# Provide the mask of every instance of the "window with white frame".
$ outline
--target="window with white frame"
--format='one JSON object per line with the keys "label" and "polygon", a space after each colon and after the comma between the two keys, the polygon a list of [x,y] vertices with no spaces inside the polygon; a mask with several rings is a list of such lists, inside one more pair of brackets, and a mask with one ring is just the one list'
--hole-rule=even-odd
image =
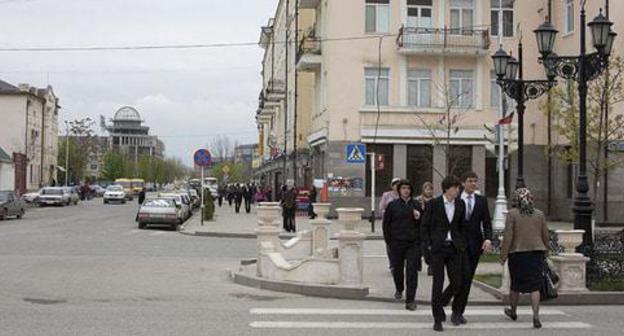
{"label": "window with white frame", "polygon": [[407,23],[406,21],[408,27],[415,27],[432,28],[432,13],[433,9],[432,0],[407,0]]}
{"label": "window with white frame", "polygon": [[408,106],[425,107],[431,107],[431,89],[432,83],[431,74],[431,70],[421,69],[410,69],[408,72]]}
{"label": "window with white frame", "polygon": [[389,32],[390,10],[390,0],[366,0],[365,15],[365,31],[368,33],[385,33]]}
{"label": "window with white frame", "polygon": [[575,18],[574,9],[574,0],[564,0],[564,28],[566,33],[569,33],[574,31],[574,16]]}
{"label": "window with white frame", "polygon": [[365,105],[370,106],[376,106],[378,101],[380,105],[385,106],[389,105],[389,92],[390,72],[390,68],[365,68]]}
{"label": "window with white frame", "polygon": [[450,107],[454,107],[469,108],[473,107],[474,91],[474,72],[471,70],[450,70],[449,93],[449,103]]}
{"label": "window with white frame", "polygon": [[472,34],[474,23],[474,0],[450,0],[450,12],[451,34]]}
{"label": "window with white frame", "polygon": [[499,13],[503,12],[502,13],[502,31],[504,37],[512,37],[514,34],[514,29],[513,12],[514,0],[491,0],[491,36],[498,36],[499,32]]}

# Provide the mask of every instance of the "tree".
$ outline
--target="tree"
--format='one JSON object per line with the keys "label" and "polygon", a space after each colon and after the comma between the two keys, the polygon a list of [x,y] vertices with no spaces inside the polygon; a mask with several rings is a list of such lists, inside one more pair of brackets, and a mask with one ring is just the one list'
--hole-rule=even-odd
{"label": "tree", "polygon": [[111,181],[120,178],[128,177],[128,166],[125,157],[121,154],[114,151],[110,151],[105,154],[104,160],[104,164],[102,170],[102,174],[105,179]]}
{"label": "tree", "polygon": [[218,135],[213,139],[208,147],[214,159],[215,159],[219,162],[223,162],[231,159],[232,158],[235,146],[230,137],[226,135]]}
{"label": "tree", "polygon": [[211,167],[212,176],[216,178],[220,181],[225,181],[225,176],[224,167],[228,167],[229,170],[227,174],[228,182],[233,183],[245,183],[249,181],[252,177],[245,174],[245,166],[241,163],[236,164],[227,162],[219,162]]}
{"label": "tree", "polygon": [[[69,169],[68,174],[68,178],[69,182],[77,183],[83,179],[88,158],[80,150],[74,138],[70,137],[59,137],[59,146],[57,158],[59,165],[64,166],[66,165],[66,156],[69,152],[69,157],[68,167],[64,167],[65,169]],[[66,184],[65,178],[65,174],[61,174],[59,178],[59,185],[63,185]],[[67,150],[69,146],[69,151]]]}
{"label": "tree", "polygon": [[[59,138],[58,162],[62,162],[65,166],[68,145],[69,147],[69,162],[67,169],[69,169],[69,180],[75,183],[79,183],[85,179],[85,174],[86,168],[89,163],[89,154],[96,152],[97,140],[94,128],[95,123],[90,117],[74,120],[66,123],[67,126],[66,135]],[[64,181],[64,173],[62,178]]]}
{"label": "tree", "polygon": [[[605,161],[604,152],[612,142],[624,140],[624,115],[612,113],[606,118],[606,108],[624,101],[624,60],[619,56],[611,59],[609,70],[605,72],[595,80],[589,83],[587,106],[587,166],[590,182],[593,187],[592,198],[596,199],[600,177],[615,168],[624,166],[624,157],[612,155]],[[553,143],[552,153],[561,161],[572,164],[579,164],[579,110],[577,98],[577,84],[573,81],[568,81],[564,87],[553,88],[553,97],[550,108],[553,120],[553,127],[561,139]],[[548,106],[543,104],[542,109],[548,111]]]}

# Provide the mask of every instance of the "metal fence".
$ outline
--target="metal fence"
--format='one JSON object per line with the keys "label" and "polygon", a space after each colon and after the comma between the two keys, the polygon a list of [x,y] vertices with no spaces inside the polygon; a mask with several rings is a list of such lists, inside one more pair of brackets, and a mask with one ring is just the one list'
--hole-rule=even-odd
{"label": "metal fence", "polygon": [[443,49],[452,48],[461,49],[484,50],[489,49],[490,43],[489,29],[446,28],[410,27],[401,27],[397,41],[399,48],[408,49],[422,49],[426,48]]}

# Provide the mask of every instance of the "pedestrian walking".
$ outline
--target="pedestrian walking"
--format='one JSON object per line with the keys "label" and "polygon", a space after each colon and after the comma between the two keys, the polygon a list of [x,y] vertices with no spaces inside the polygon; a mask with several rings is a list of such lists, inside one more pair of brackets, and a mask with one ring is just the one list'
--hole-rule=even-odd
{"label": "pedestrian walking", "polygon": [[[433,200],[434,187],[432,183],[428,181],[423,184],[422,187],[421,194],[415,198],[417,202],[418,200],[423,211],[427,211],[426,205],[432,198]],[[422,249],[422,254],[426,264],[427,264],[427,273],[429,277],[433,275],[431,268],[431,255],[429,250],[423,246]]]}
{"label": "pedestrian walking", "polygon": [[218,206],[221,207],[222,207],[223,200],[226,194],[226,187],[223,183],[218,186],[217,194],[218,192]]}
{"label": "pedestrian walking", "polygon": [[244,200],[245,208],[246,213],[250,213],[251,208],[251,204],[253,196],[252,186],[248,184],[243,187],[243,192],[242,190]]}
{"label": "pedestrian walking", "polygon": [[312,185],[308,195],[309,201],[308,211],[308,215],[310,219],[314,219],[318,216],[314,213],[314,205],[312,204],[316,203],[317,197],[317,191],[316,186]]}
{"label": "pedestrian walking", "polygon": [[452,289],[448,286],[443,294],[443,301],[445,305],[448,305],[452,299],[458,301],[458,315],[451,316],[451,322],[455,325],[468,323],[463,315],[465,310],[473,279],[482,253],[490,253],[492,249],[492,227],[490,214],[486,198],[476,193],[478,186],[478,175],[473,172],[467,172],[461,178],[463,189],[460,197],[463,201],[466,209],[465,215],[466,237],[466,252],[464,260],[463,271],[463,281],[461,289],[454,298],[451,295]]}
{"label": "pedestrian walking", "polygon": [[285,231],[290,232],[296,232],[295,213],[296,215],[296,195],[294,187],[282,186],[282,198],[281,202],[283,219],[283,226]]}
{"label": "pedestrian walking", "polygon": [[[449,278],[451,296],[455,296],[460,290],[462,285],[462,268],[466,245],[465,207],[464,203],[459,197],[460,180],[456,177],[451,175],[446,177],[442,182],[443,195],[433,199],[428,203],[423,220],[423,230],[424,245],[431,251],[431,264],[433,275],[432,294],[431,298],[434,321],[433,330],[438,331],[443,331],[442,323],[446,321],[446,316],[443,306],[444,273],[445,267]],[[455,300],[452,307],[453,317],[459,315],[461,306],[459,300]]]}
{"label": "pedestrian walking", "polygon": [[138,197],[138,201],[139,207],[144,203],[146,196],[146,189],[144,186],[139,193]]}
{"label": "pedestrian walking", "polygon": [[[393,178],[391,182],[390,190],[383,193],[379,205],[379,210],[382,216],[383,216],[386,208],[391,202],[399,198],[399,194],[397,189],[398,183],[402,180],[399,178]],[[390,250],[388,245],[386,243],[386,251],[389,264],[389,268],[392,272],[392,263]]]}
{"label": "pedestrian walking", "polygon": [[234,199],[235,197],[235,187],[233,184],[229,184],[227,187],[226,196],[228,203],[228,204],[231,208]]}
{"label": "pedestrian walking", "polygon": [[507,214],[500,259],[502,265],[508,260],[508,267],[511,280],[510,297],[510,308],[504,309],[504,314],[515,321],[517,317],[517,307],[520,293],[530,293],[534,328],[541,328],[541,323],[539,318],[540,292],[544,285],[544,267],[546,254],[549,244],[549,233],[543,212],[534,208],[534,202],[530,190],[526,188],[520,188],[515,191],[512,198],[512,207]]}
{"label": "pedestrian walking", "polygon": [[414,200],[412,196],[412,187],[408,180],[403,180],[398,183],[397,187],[400,197],[389,204],[384,212],[383,223],[383,234],[386,244],[389,248],[392,264],[392,273],[395,286],[395,299],[400,300],[404,289],[406,289],[406,294],[405,301],[407,310],[416,310],[416,304],[415,299],[418,283],[418,272],[421,268],[421,257],[420,224],[422,209],[419,203]]}
{"label": "pedestrian walking", "polygon": [[240,209],[242,204],[243,196],[243,187],[239,184],[237,184],[234,188],[234,195],[235,209],[235,213],[240,213]]}

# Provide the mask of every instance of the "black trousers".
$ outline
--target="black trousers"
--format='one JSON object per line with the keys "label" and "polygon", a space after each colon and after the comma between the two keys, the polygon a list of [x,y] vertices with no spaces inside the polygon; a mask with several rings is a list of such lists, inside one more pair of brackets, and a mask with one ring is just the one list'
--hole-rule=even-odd
{"label": "black trousers", "polygon": [[242,200],[239,199],[235,199],[235,212],[238,213],[240,212],[241,204],[242,204]]}
{"label": "black trousers", "polygon": [[456,300],[458,309],[455,313],[463,314],[465,311],[472,283],[479,261],[480,255],[476,255],[466,254],[462,261],[462,285],[460,291],[453,298],[451,287],[449,286],[444,290],[443,297],[443,301],[444,305],[448,305],[452,298],[455,307],[455,302]]}
{"label": "black trousers", "polygon": [[[455,296],[462,288],[462,267],[464,254],[459,252],[453,245],[443,246],[439,251],[432,251],[431,256],[431,266],[433,274],[432,297],[432,313],[436,322],[443,322],[447,319],[444,310],[443,293],[445,273],[445,267],[449,278],[451,296]],[[453,313],[458,314],[461,307],[458,300],[453,301]]]}
{"label": "black trousers", "polygon": [[421,255],[420,246],[420,242],[400,241],[392,241],[387,245],[390,258],[393,278],[397,292],[402,292],[406,288],[406,303],[414,302],[418,284],[418,273],[421,265],[420,261]]}
{"label": "black trousers", "polygon": [[283,227],[285,231],[290,232],[295,232],[296,230],[295,215],[295,209],[283,209]]}
{"label": "black trousers", "polygon": [[244,199],[245,205],[245,209],[246,213],[250,213],[251,205],[251,199],[244,198],[246,199]]}
{"label": "black trousers", "polygon": [[219,196],[218,197],[218,203],[219,207],[221,207],[223,202],[223,196],[221,195]]}

